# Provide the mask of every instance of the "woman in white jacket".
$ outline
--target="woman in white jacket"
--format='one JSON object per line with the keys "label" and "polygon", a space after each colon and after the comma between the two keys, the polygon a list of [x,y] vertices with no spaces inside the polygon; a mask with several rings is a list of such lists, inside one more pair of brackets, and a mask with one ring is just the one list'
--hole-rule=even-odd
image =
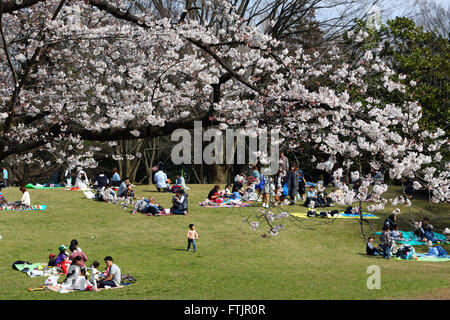
{"label": "woman in white jacket", "polygon": [[77,174],[75,185],[75,187],[79,188],[83,190],[89,189],[90,188],[89,184],[90,185],[86,172],[82,169],[80,168]]}
{"label": "woman in white jacket", "polygon": [[23,194],[21,199],[20,202],[21,207],[26,208],[31,207],[31,203],[30,196],[25,186],[21,186],[23,187],[20,187],[20,190]]}

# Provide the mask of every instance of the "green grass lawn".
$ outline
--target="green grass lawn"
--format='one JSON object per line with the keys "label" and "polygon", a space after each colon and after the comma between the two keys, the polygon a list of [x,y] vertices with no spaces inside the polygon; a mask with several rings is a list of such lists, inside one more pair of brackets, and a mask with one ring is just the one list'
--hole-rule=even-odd
{"label": "green grass lawn", "polygon": [[[33,204],[47,204],[47,211],[18,211],[0,212],[0,253],[0,299],[239,299],[353,299],[450,298],[449,262],[425,262],[388,260],[366,256],[358,220],[336,219],[333,223],[318,225],[312,220],[306,220],[299,226],[287,221],[287,228],[275,237],[262,238],[263,229],[253,232],[242,220],[253,212],[255,208],[202,208],[197,203],[206,197],[212,185],[191,185],[189,215],[150,217],[141,214],[131,215],[119,206],[85,199],[82,192],[58,190],[29,190]],[[111,255],[123,273],[130,273],[139,281],[126,289],[60,294],[48,291],[28,292],[26,288],[42,286],[45,277],[30,278],[25,274],[11,269],[13,261],[47,262],[49,253],[56,253],[60,243],[68,246],[71,239],[76,239],[90,261],[98,260],[104,270],[104,256]],[[450,227],[450,204],[431,205],[425,200],[414,200],[413,215],[417,221],[425,214],[430,216],[432,224],[441,232],[446,225]],[[155,193],[154,186],[136,186],[136,197],[154,195],[162,205],[169,207],[172,194]],[[367,269],[369,265],[378,265],[381,270],[381,290],[368,290],[366,283],[368,278]],[[189,223],[194,223],[199,233],[198,253],[186,252],[186,235]],[[406,207],[400,207],[402,211],[400,222],[401,229],[411,230],[411,219]],[[8,201],[20,199],[18,187],[3,190]],[[380,230],[385,217],[394,209],[388,206],[385,211],[377,214],[382,218],[371,223]],[[302,205],[284,207],[288,212],[299,212],[306,210]],[[400,194],[400,188],[391,187],[387,198]],[[426,252],[426,246],[416,247],[418,252]],[[445,249],[450,252],[450,246],[446,245]]]}

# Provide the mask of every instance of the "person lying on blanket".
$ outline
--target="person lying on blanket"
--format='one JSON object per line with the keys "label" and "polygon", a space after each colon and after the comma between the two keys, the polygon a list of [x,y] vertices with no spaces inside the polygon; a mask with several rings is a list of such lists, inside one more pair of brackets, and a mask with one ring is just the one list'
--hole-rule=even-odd
{"label": "person lying on blanket", "polygon": [[98,288],[104,288],[107,286],[112,287],[116,287],[120,286],[121,280],[121,271],[119,267],[115,264],[113,263],[113,259],[110,255],[104,258],[104,259],[108,272],[105,278],[100,281],[98,285]]}
{"label": "person lying on blanket", "polygon": [[157,202],[156,201],[154,197],[149,197],[147,205],[144,210],[144,214],[145,213],[149,215],[154,215],[159,213],[165,209]]}

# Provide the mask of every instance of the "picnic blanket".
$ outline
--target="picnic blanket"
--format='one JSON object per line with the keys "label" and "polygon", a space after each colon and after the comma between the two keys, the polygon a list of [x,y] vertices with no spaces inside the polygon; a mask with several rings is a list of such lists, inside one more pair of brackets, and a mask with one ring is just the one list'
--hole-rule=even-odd
{"label": "picnic blanket", "polygon": [[[152,215],[155,216],[164,216],[173,215],[173,213],[164,211],[163,209],[162,211],[159,212],[159,213]],[[150,216],[152,216],[151,214]]]}
{"label": "picnic blanket", "polygon": [[[417,258],[418,259],[414,259],[412,258],[407,261],[418,261],[437,262],[443,262],[450,261],[450,255],[435,257],[437,256],[431,256],[428,254],[424,254],[418,253],[416,254]],[[393,257],[397,260],[406,260],[399,257]]]}
{"label": "picnic blanket", "polygon": [[51,267],[48,267],[46,263],[35,263],[27,264],[29,263],[25,263],[23,264],[14,264],[15,268],[19,271],[25,273],[31,278],[43,276],[49,276],[55,273]]}
{"label": "picnic blanket", "polygon": [[[417,245],[426,245],[426,242],[422,242],[412,231],[400,231],[403,235],[403,239],[406,239],[404,240],[397,240],[395,241],[402,244]],[[439,233],[433,232],[434,236],[438,239],[440,239],[437,241],[445,241],[446,237],[445,235]],[[376,232],[376,235],[381,235],[381,232]]]}
{"label": "picnic blanket", "polygon": [[0,206],[0,211],[25,211],[42,210],[46,210],[47,206],[45,205],[32,205],[31,207],[23,209],[15,208],[14,208],[10,206]]}
{"label": "picnic blanket", "polygon": [[251,202],[234,201],[229,199],[227,199],[227,200],[221,203],[217,203],[212,201],[209,201],[199,202],[199,205],[206,208],[228,208],[245,207],[249,207],[251,203]]}
{"label": "picnic blanket", "polygon": [[[342,212],[340,213],[336,214],[338,215],[331,216],[331,219],[335,218],[346,219],[359,219],[361,215],[357,214],[346,214]],[[292,215],[301,218],[310,218],[312,217],[308,217],[306,212],[304,213],[289,213]],[[362,214],[363,218],[368,219],[378,219],[380,218],[375,215],[371,214]],[[315,218],[322,218],[319,216]]]}
{"label": "picnic blanket", "polygon": [[65,191],[91,191],[94,189],[88,188],[82,188],[84,189],[77,187],[71,187],[69,188],[65,188]]}
{"label": "picnic blanket", "polygon": [[115,289],[125,288],[126,286],[130,285],[130,283],[126,283],[128,284],[117,286],[119,287],[101,288],[100,288],[96,291],[85,290],[67,289],[63,288],[61,284],[51,285],[45,286],[48,290],[59,293],[79,292],[96,292],[104,290]]}
{"label": "picnic blanket", "polygon": [[50,189],[65,188],[62,186],[55,186],[49,185],[51,186],[46,186],[38,184],[34,185],[30,183],[25,186],[28,189]]}

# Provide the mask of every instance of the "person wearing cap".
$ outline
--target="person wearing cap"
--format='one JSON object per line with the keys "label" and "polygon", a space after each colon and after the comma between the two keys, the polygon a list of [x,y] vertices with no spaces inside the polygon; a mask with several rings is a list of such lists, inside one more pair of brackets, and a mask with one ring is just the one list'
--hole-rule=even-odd
{"label": "person wearing cap", "polygon": [[69,256],[66,250],[67,250],[67,247],[64,245],[60,245],[58,249],[59,251],[59,253],[56,258],[56,265],[60,264],[61,262],[66,260]]}
{"label": "person wearing cap", "polygon": [[67,250],[67,247],[64,245],[60,245],[58,249],[59,249],[59,253],[57,257],[56,258],[56,266],[61,268],[64,274],[68,273],[67,272],[67,266],[69,262],[69,255],[66,250]]}
{"label": "person wearing cap", "polygon": [[49,256],[49,261],[47,265],[50,267],[55,267],[56,265],[56,255],[52,253]]}

